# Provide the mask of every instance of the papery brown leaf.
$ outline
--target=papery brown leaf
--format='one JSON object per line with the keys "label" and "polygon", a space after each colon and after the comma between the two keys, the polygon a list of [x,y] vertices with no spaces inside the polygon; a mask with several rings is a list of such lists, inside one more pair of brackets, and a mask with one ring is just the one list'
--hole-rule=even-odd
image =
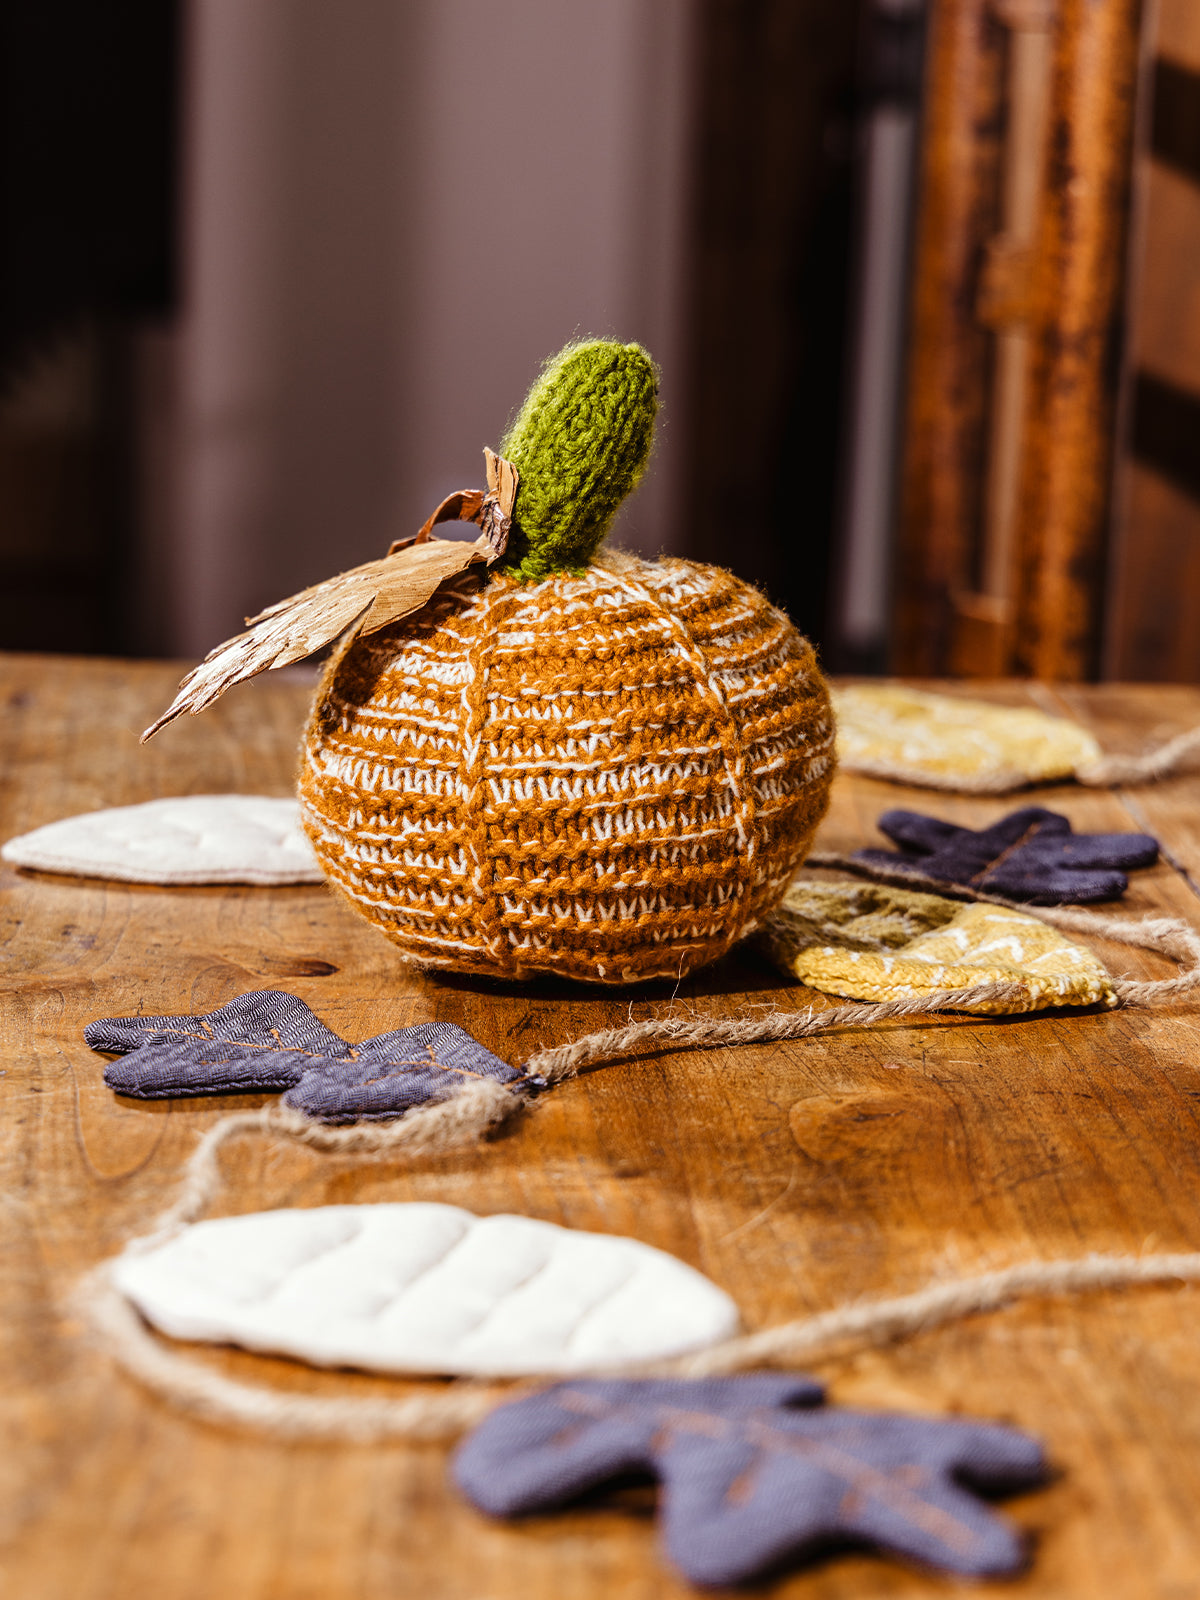
{"label": "papery brown leaf", "polygon": [[229,687],[267,670],[291,664],[313,654],[352,628],[357,632],[374,631],[422,608],[444,580],[494,557],[483,539],[473,542],[430,539],[334,577],[268,609],[245,632],[222,644],[185,678],[171,707],[141,735],[143,742],[184,712],[195,715],[219,698]]}
{"label": "papery brown leaf", "polygon": [[[219,698],[227,689],[262,672],[295,663],[325,647],[348,631],[370,633],[421,610],[442,583],[474,565],[489,565],[503,554],[519,478],[511,465],[485,449],[489,491],[458,491],[440,504],[414,539],[393,547],[387,556],[352,569],[271,606],[248,621],[247,631],[221,644],[185,677],[170,708],[142,734],[142,743],[184,712],[195,715]],[[457,518],[479,522],[484,530],[475,542],[438,539],[430,531],[436,523]]]}

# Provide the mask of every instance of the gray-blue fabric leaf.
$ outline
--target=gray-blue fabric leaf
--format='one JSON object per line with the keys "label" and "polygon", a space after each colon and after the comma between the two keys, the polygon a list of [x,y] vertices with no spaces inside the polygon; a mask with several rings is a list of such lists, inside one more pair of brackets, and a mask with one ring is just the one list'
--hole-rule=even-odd
{"label": "gray-blue fabric leaf", "polygon": [[1158,841],[1140,833],[1075,834],[1067,817],[1037,806],[1016,810],[987,827],[975,831],[925,814],[896,809],[881,814],[876,826],[899,847],[897,851],[866,849],[855,852],[855,859],[887,869],[910,870],[941,881],[971,887],[1038,904],[1082,903],[1119,898],[1128,887],[1127,869],[1153,865],[1159,853]]}
{"label": "gray-blue fabric leaf", "polygon": [[972,1491],[995,1493],[1033,1486],[1046,1476],[1045,1456],[1038,1441],[1013,1429],[972,1421],[850,1411],[822,1405],[822,1388],[802,1375],[754,1374],[709,1380],[597,1380],[565,1383],[497,1409],[461,1444],[451,1467],[459,1488],[480,1510],[501,1517],[552,1510],[612,1478],[644,1471],[660,1480],[660,1530],[667,1557],[685,1578],[703,1587],[740,1583],[833,1544],[861,1543],[952,1573],[978,1577],[1012,1574],[1025,1564],[1024,1540],[1008,1523],[988,1510]]}
{"label": "gray-blue fabric leaf", "polygon": [[282,991],[250,991],[215,1012],[199,1015],[111,1018],[94,1021],[85,1028],[85,1039],[95,1049],[126,1054],[105,1068],[105,1082],[117,1092],[140,1100],[239,1093],[288,1091],[285,1102],[318,1120],[337,1123],[394,1118],[419,1105],[447,1098],[474,1077],[541,1087],[484,1048],[465,1031],[449,1023],[424,1024],[374,1037],[354,1047],[327,1028],[299,998]]}
{"label": "gray-blue fabric leaf", "polygon": [[296,1086],[314,1063],[325,1060],[305,1052],[274,1049],[221,1040],[186,1039],[144,1046],[106,1067],[103,1080],[114,1091],[129,1097],[143,1100],[243,1093],[278,1093]]}
{"label": "gray-blue fabric leaf", "polygon": [[486,1076],[502,1083],[527,1082],[518,1071],[488,1051],[464,1030],[452,1024],[438,1022],[398,1030],[358,1044],[350,1061],[312,1062],[296,1086],[283,1096],[286,1104],[326,1123],[340,1123],[391,1118],[418,1105],[447,1098],[472,1079]]}
{"label": "gray-blue fabric leaf", "polygon": [[94,1050],[123,1054],[124,1059],[109,1064],[103,1077],[114,1091],[138,1099],[153,1099],[246,1092],[281,1092],[298,1084],[314,1061],[346,1058],[352,1046],[325,1026],[300,998],[280,990],[252,991],[207,1014],[150,1016],[99,1019],[86,1026],[83,1037]]}
{"label": "gray-blue fabric leaf", "polygon": [[302,1051],[335,1058],[344,1057],[352,1047],[325,1026],[302,1000],[286,991],[264,990],[245,993],[217,1010],[199,1015],[130,1016],[95,1020],[85,1027],[84,1038],[94,1050],[122,1054],[137,1050],[149,1044],[186,1040],[225,1041],[267,1048]]}

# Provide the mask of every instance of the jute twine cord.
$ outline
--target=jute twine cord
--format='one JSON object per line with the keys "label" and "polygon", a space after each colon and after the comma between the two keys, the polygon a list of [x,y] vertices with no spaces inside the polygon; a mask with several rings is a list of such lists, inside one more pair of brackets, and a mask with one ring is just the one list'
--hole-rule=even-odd
{"label": "jute twine cord", "polygon": [[214,1124],[200,1139],[184,1167],[184,1177],[176,1200],[158,1219],[151,1234],[127,1247],[133,1251],[153,1248],[196,1219],[205,1211],[221,1188],[219,1154],[225,1145],[243,1136],[259,1135],[292,1139],[326,1155],[377,1160],[391,1160],[434,1155],[477,1142],[490,1130],[522,1110],[526,1102],[495,1080],[483,1079],[472,1081],[447,1100],[421,1108],[390,1122],[362,1122],[346,1126],[332,1126],[316,1121],[276,1100],[255,1111],[232,1113]]}
{"label": "jute twine cord", "polygon": [[[191,1416],[288,1440],[364,1442],[449,1442],[480,1421],[495,1404],[529,1390],[530,1384],[454,1382],[400,1398],[332,1399],[273,1391],[227,1378],[209,1366],[163,1345],[115,1287],[105,1264],[78,1288],[77,1304],[116,1363],[137,1382]],[[773,1362],[804,1360],[810,1364],[904,1338],[1024,1298],[1160,1283],[1200,1281],[1199,1252],[1139,1256],[1095,1254],[1075,1259],[1022,1263],[977,1276],[932,1284],[912,1294],[854,1303],[736,1338],[673,1361],[623,1369],[626,1375],[700,1377],[734,1372]],[[324,1154],[381,1160],[441,1153],[476,1141],[523,1106],[522,1097],[490,1080],[479,1080],[448,1100],[390,1122],[330,1128],[278,1103],[224,1118],[205,1133],[188,1161],[178,1198],[149,1234],[127,1246],[138,1253],[153,1249],[200,1216],[221,1189],[219,1154],[227,1142],[252,1134],[293,1138]],[[556,1083],[590,1065],[643,1051],[800,1039],[838,1027],[858,1028],[936,1014],[978,1002],[1020,999],[1022,985],[991,983],[875,1004],[851,1003],[817,1012],[771,1013],[744,1020],[648,1019],[536,1053],[525,1064],[526,1072]],[[1016,906],[1055,926],[1158,951],[1188,965],[1178,977],[1150,982],[1126,980],[1115,985],[1121,1003],[1146,1005],[1200,988],[1200,937],[1184,922],[1166,917],[1127,921],[1084,911]],[[908,872],[893,873],[828,853],[810,863],[1013,908],[1012,902]]]}
{"label": "jute twine cord", "polygon": [[[280,1439],[357,1443],[383,1441],[450,1442],[478,1422],[497,1404],[539,1385],[457,1382],[409,1396],[343,1399],[302,1396],[242,1383],[162,1344],[115,1287],[104,1267],[83,1284],[76,1301],[114,1360],[134,1380],[175,1407],[202,1420],[251,1429]],[[1072,1260],[1020,1263],[1005,1269],[927,1287],[908,1295],[854,1303],[724,1342],[670,1362],[621,1369],[625,1375],[694,1378],[728,1374],[769,1363],[801,1360],[811,1364],[900,1340],[977,1313],[993,1311],[1021,1299],[1162,1283],[1200,1282],[1200,1252],[1138,1256],[1096,1254]]]}
{"label": "jute twine cord", "polygon": [[719,1020],[688,1017],[651,1018],[583,1037],[569,1044],[535,1053],[525,1064],[525,1070],[553,1084],[575,1075],[584,1067],[643,1052],[796,1040],[839,1027],[865,1028],[886,1021],[927,1016],[981,1002],[1018,1002],[1027,992],[1020,983],[992,982],[875,1003],[852,1002],[820,1011],[772,1012],[750,1018]]}
{"label": "jute twine cord", "polygon": [[1157,748],[1138,756],[1107,756],[1092,766],[1080,769],[1075,774],[1077,781],[1087,786],[1110,787],[1148,783],[1173,774],[1200,746],[1200,726],[1181,733]]}
{"label": "jute twine cord", "polygon": [[449,1442],[479,1422],[511,1388],[458,1382],[432,1393],[397,1397],[337,1399],[294,1394],[236,1381],[160,1342],[101,1268],[80,1286],[75,1302],[108,1352],[126,1374],[177,1409],[203,1421],[234,1426],[288,1441],[367,1443],[400,1440],[411,1442]]}

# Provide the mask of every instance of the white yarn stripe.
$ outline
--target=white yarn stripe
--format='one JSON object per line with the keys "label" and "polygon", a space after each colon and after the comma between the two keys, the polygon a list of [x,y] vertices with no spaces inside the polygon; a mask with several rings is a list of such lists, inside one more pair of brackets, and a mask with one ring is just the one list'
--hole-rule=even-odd
{"label": "white yarn stripe", "polygon": [[[310,823],[332,881],[402,944],[432,960],[465,943],[485,966],[496,937],[510,950],[555,952],[629,923],[631,948],[662,948],[662,968],[705,942],[728,941],[787,880],[795,857],[778,854],[811,803],[804,792],[826,781],[833,757],[830,719],[815,707],[812,656],[783,615],[725,576],[681,562],[647,564],[617,556],[574,579],[555,580],[552,603],[541,585],[526,590],[500,580],[433,609],[428,625],[402,639],[377,638],[359,646],[374,683],[366,705],[355,704],[357,675],[331,683],[322,735],[303,758]],[[475,692],[470,663],[490,661],[482,729],[465,736]],[[465,774],[478,774],[478,789],[466,793]]]}

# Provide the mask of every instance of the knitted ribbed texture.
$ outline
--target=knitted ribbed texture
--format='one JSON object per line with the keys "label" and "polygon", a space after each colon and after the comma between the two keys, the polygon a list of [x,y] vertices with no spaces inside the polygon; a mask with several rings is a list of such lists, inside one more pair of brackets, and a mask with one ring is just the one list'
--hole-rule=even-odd
{"label": "knitted ribbed texture", "polygon": [[557,572],[581,572],[604,537],[622,501],[641,479],[649,457],[657,408],[657,372],[651,359],[641,346],[608,340],[592,340],[569,345],[545,366],[501,444],[500,452],[520,473],[518,507],[506,565],[519,580],[538,579]]}
{"label": "knitted ribbed texture", "polygon": [[719,568],[609,554],[576,577],[559,575],[531,585],[502,574],[483,589],[467,578],[442,590],[420,616],[351,643],[327,667],[305,743],[299,789],[305,825],[329,881],[411,958],[420,964],[509,977],[542,971],[609,983],[679,975],[719,956],[776,905],[807,849],[826,805],[833,766],[833,728],[827,693],[810,646],[758,592]]}

